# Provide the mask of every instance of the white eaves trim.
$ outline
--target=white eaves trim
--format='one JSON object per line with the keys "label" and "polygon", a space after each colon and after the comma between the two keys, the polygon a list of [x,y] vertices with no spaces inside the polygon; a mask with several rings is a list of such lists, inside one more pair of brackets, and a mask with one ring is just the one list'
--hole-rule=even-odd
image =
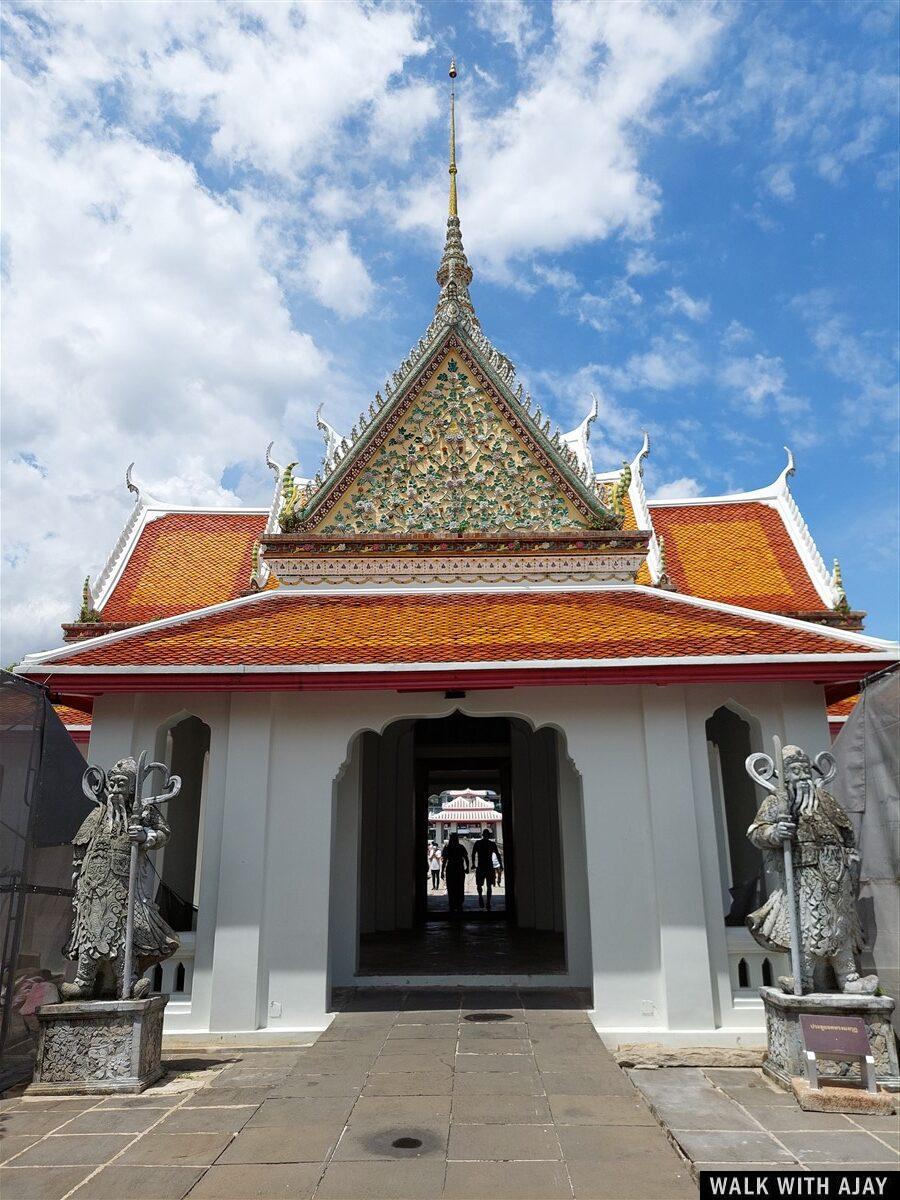
{"label": "white eaves trim", "polygon": [[[54,668],[52,674],[148,675],[162,673],[175,676],[198,674],[231,674],[238,675],[302,673],[306,674],[451,671],[571,669],[586,668],[590,669],[687,665],[737,665],[811,663],[834,663],[835,655],[824,654],[695,655],[687,656],[618,658],[610,659],[503,660],[408,663],[263,664],[167,665],[62,665]],[[841,654],[838,661],[852,665],[883,661],[883,655],[871,653]],[[20,674],[28,665],[23,662],[16,670]],[[31,667],[32,674],[40,664]]]}
{"label": "white eaves trim", "polygon": [[[638,585],[608,584],[534,584],[527,587],[514,584],[465,584],[450,586],[437,593],[433,588],[396,585],[375,587],[297,589],[279,588],[244,597],[62,646],[48,651],[27,655],[17,669],[18,673],[82,652],[246,607],[265,604],[280,598],[298,604],[310,597],[382,596],[387,594],[395,596],[448,594],[569,593],[573,592],[639,594],[659,600],[753,620],[758,623],[811,633],[858,646],[862,653],[900,656],[900,645],[854,632],[819,626],[797,619]],[[697,661],[718,661],[712,656],[700,656]],[[753,661],[752,656],[737,656],[737,661]],[[800,660],[815,659],[814,655],[801,655]],[[781,661],[783,656],[774,656],[772,661]],[[73,670],[83,669],[73,664]]]}
{"label": "white eaves trim", "polygon": [[120,579],[144,529],[153,521],[167,515],[183,513],[237,515],[265,515],[269,509],[250,507],[224,506],[193,506],[165,505],[155,501],[144,502],[139,496],[129,517],[107,560],[92,587],[92,596],[95,609],[102,610]]}

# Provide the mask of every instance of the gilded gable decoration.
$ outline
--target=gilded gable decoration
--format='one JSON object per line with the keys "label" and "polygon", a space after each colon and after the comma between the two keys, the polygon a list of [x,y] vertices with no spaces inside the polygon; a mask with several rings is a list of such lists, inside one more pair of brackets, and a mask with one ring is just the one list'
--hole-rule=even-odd
{"label": "gilded gable decoration", "polygon": [[484,388],[468,374],[460,360],[451,354],[428,386],[418,394],[384,439],[378,455],[371,459],[338,505],[314,529],[319,533],[332,535],[383,532],[447,532],[541,529],[547,531],[597,527],[596,515],[569,501],[559,487],[557,473],[530,450]]}

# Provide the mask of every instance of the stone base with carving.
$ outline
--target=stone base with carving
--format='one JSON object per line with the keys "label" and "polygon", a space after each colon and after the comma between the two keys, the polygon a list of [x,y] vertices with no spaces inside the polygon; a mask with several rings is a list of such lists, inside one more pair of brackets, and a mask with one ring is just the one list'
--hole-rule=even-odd
{"label": "stone base with carving", "polygon": [[34,1081],[27,1090],[29,1094],[79,1094],[140,1093],[163,1076],[161,1054],[163,1017],[168,997],[157,995],[147,999],[77,1002],[46,1005],[38,1009],[39,1033]]}
{"label": "stone base with carving", "polygon": [[[776,1082],[790,1091],[792,1077],[805,1076],[805,1055],[799,1021],[800,1014],[861,1017],[865,1023],[874,1060],[877,1084],[893,1092],[900,1088],[896,1039],[891,1024],[894,1002],[889,996],[866,996],[837,993],[814,993],[798,997],[773,987],[764,987],[759,990],[764,1006],[767,1031],[767,1053],[763,1063],[763,1071]],[[860,1080],[859,1066],[854,1062],[822,1059],[817,1063],[820,1079]]]}

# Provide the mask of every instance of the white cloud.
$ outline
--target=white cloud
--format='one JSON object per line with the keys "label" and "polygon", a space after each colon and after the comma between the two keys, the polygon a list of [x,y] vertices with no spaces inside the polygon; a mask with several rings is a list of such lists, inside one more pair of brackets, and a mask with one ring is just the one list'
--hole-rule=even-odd
{"label": "white cloud", "polygon": [[764,173],[764,180],[767,190],[778,199],[787,202],[792,201],[796,195],[796,187],[792,175],[792,165],[782,163],[768,168]]}
{"label": "white cloud", "polygon": [[898,417],[898,396],[897,373],[898,351],[895,331],[885,332],[871,331],[858,334],[851,329],[849,319],[837,308],[835,295],[825,290],[820,289],[795,297],[791,305],[803,320],[826,369],[846,386],[847,393],[842,404],[850,430],[882,421],[889,436],[896,436]]}
{"label": "white cloud", "polygon": [[535,263],[533,269],[536,276],[544,283],[556,290],[565,292],[577,290],[579,286],[578,278],[572,272],[550,264],[543,264]]}
{"label": "white cloud", "polygon": [[535,23],[533,8],[523,0],[478,0],[473,10],[477,25],[490,34],[497,40],[511,45],[517,55],[521,56],[539,38],[539,31]]}
{"label": "white cloud", "polygon": [[645,388],[657,391],[666,391],[698,382],[706,373],[706,368],[698,355],[696,346],[688,339],[678,334],[667,337],[659,336],[653,339],[650,349],[642,353],[631,355],[622,366],[613,367],[605,366],[600,369],[605,379],[616,389],[628,391]]}
{"label": "white cloud", "polygon": [[706,300],[700,300],[690,296],[682,287],[673,287],[666,292],[669,298],[671,310],[682,314],[692,321],[699,322],[705,321],[710,315],[710,303]]}
{"label": "white cloud", "polygon": [[[224,466],[237,465],[244,500],[268,501],[270,481],[262,463],[264,447],[273,436],[290,452],[307,436],[307,465],[313,468],[313,411],[320,398],[344,398],[352,389],[314,338],[294,328],[276,270],[289,263],[298,242],[309,287],[331,308],[347,316],[366,310],[374,285],[344,230],[298,228],[285,237],[286,213],[298,203],[257,187],[217,195],[204,186],[190,161],[154,144],[149,132],[175,117],[200,119],[211,132],[210,153],[222,161],[251,157],[265,168],[298,170],[316,153],[326,158],[342,137],[340,121],[367,114],[376,140],[382,115],[403,124],[380,100],[392,70],[426,44],[414,38],[415,12],[350,5],[306,7],[299,16],[285,5],[69,5],[10,10],[3,81],[5,239],[3,344],[4,660],[59,641],[58,622],[76,611],[83,575],[98,571],[132,504],[121,479],[131,459],[146,489],[174,502],[229,503],[238,498],[220,483]],[[349,195],[322,190],[317,221],[342,220]],[[405,122],[404,138],[430,117],[426,93],[414,91],[422,116]]]}
{"label": "white cloud", "polygon": [[586,291],[575,297],[565,311],[574,313],[580,322],[587,324],[600,333],[606,333],[620,325],[643,301],[641,296],[625,278],[614,280],[607,291],[599,293]]}
{"label": "white cloud", "polygon": [[726,328],[722,338],[723,344],[731,348],[745,343],[752,340],[753,335],[749,329],[736,319],[732,319]]}
{"label": "white cloud", "polygon": [[564,430],[570,428],[583,420],[591,406],[593,396],[598,403],[598,416],[591,430],[591,450],[596,469],[601,472],[619,467],[623,458],[632,459],[641,443],[641,423],[637,412],[626,407],[604,386],[603,368],[596,364],[588,364],[569,373],[542,370],[522,373],[532,380],[537,399],[545,411],[553,411]]}
{"label": "white cloud", "polygon": [[771,404],[782,417],[789,417],[805,412],[809,407],[808,401],[791,393],[787,385],[787,373],[780,357],[772,357],[758,353],[750,357],[734,357],[725,361],[720,372],[720,381],[737,396],[753,414],[762,415]]}
{"label": "white cloud", "polygon": [[[841,36],[837,54],[831,37],[836,29],[835,21],[818,22],[810,9],[793,6],[799,19],[787,28],[776,6],[757,6],[752,20],[734,23],[734,68],[721,79],[719,87],[699,100],[692,96],[681,105],[683,122],[690,131],[737,143],[748,139],[776,161],[763,175],[767,190],[783,202],[794,199],[793,167],[781,161],[789,149],[793,160],[807,163],[829,182],[838,183],[851,164],[878,170],[884,140],[890,140],[896,117],[896,6],[889,5],[891,32],[880,37]],[[831,12],[849,26],[866,23],[866,6],[833,6]]]}
{"label": "white cloud", "polygon": [[[488,116],[478,112],[463,83],[458,101],[459,177],[464,231],[483,272],[507,279],[510,261],[523,255],[559,251],[618,233],[634,237],[648,235],[659,208],[658,188],[639,166],[639,131],[666,89],[696,74],[708,57],[724,19],[709,5],[686,4],[671,8],[636,4],[560,4],[553,8],[553,41],[530,77],[534,80],[506,107]],[[421,229],[436,238],[445,209],[444,188],[435,181],[422,184],[398,212],[392,196],[389,211],[401,229]]]}
{"label": "white cloud", "polygon": [[650,498],[657,502],[691,498],[699,496],[703,493],[703,487],[695,478],[688,476],[683,476],[668,482],[664,483],[657,487]]}
{"label": "white cloud", "polygon": [[374,291],[374,285],[363,262],[352,250],[347,232],[342,230],[330,238],[312,242],[308,250],[305,261],[305,272],[311,284],[313,292],[321,302],[342,317],[359,317],[369,310]]}
{"label": "white cloud", "polygon": [[652,252],[645,247],[636,247],[628,256],[626,267],[626,276],[644,276],[653,274],[662,269],[662,265],[657,259]]}

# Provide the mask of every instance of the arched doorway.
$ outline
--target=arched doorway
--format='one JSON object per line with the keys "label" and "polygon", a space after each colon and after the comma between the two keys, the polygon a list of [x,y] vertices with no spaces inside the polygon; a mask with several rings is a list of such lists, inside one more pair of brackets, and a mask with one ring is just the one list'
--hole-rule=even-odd
{"label": "arched doorway", "polygon": [[156,900],[162,916],[179,935],[180,946],[172,957],[154,968],[151,975],[154,988],[177,1000],[187,1000],[191,996],[202,861],[203,833],[211,735],[210,727],[196,715],[183,712],[170,718],[157,729],[156,754],[182,782],[178,797],[166,806],[166,818],[171,834],[168,844],[157,854],[156,867],[158,878]]}
{"label": "arched doorway", "polygon": [[[364,982],[484,980],[588,985],[590,979],[587,883],[580,782],[555,729],[537,729],[517,717],[470,716],[458,711],[445,717],[400,720],[379,733],[368,731],[357,736],[336,791],[335,853],[332,883],[332,986]],[[445,843],[450,830],[440,831],[438,798],[472,794],[487,797],[499,816],[492,824],[504,869],[490,911],[479,903],[473,874],[469,876],[462,914],[449,913],[445,887],[432,891],[428,859],[429,836]],[[449,807],[453,828],[471,857],[486,806],[483,799],[473,803],[473,821]]]}

